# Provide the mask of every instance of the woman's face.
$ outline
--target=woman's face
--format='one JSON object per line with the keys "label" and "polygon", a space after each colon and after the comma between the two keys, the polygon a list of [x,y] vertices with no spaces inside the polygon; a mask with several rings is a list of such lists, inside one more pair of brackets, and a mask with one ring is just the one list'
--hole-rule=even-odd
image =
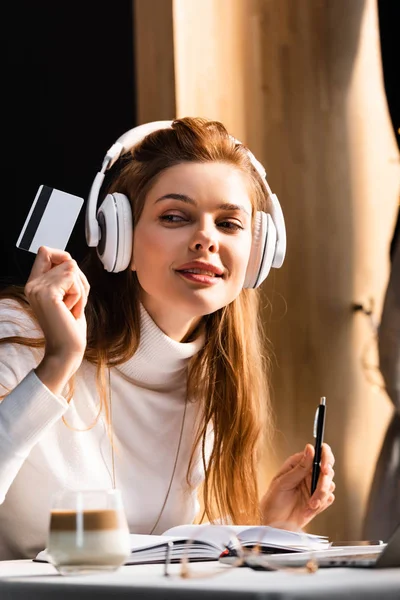
{"label": "woman's face", "polygon": [[239,170],[228,164],[216,162],[212,163],[183,163],[170,168],[161,174],[147,195],[142,213],[135,229],[131,267],[136,272],[142,290],[141,300],[147,311],[166,334],[179,341],[189,333],[204,315],[209,314],[232,302],[239,294],[243,286],[252,240],[252,209],[246,177]]}

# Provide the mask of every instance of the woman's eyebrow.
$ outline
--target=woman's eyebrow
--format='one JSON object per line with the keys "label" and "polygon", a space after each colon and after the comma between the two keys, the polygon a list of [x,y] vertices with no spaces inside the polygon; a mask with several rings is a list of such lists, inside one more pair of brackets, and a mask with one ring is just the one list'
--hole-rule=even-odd
{"label": "woman's eyebrow", "polygon": [[[197,206],[197,202],[190,197],[184,194],[172,193],[168,193],[157,199],[155,203],[165,200],[170,199],[174,199],[192,205]],[[248,215],[251,216],[250,212],[243,205],[228,203],[223,203],[217,207],[217,209],[229,211],[239,210],[242,211]]]}
{"label": "woman's eyebrow", "polygon": [[168,193],[157,199],[156,202],[157,203],[163,200],[169,199],[173,199],[181,201],[189,204],[196,205],[197,205],[196,201],[187,195],[175,193]]}
{"label": "woman's eyebrow", "polygon": [[251,213],[242,205],[227,203],[225,203],[219,206],[218,205],[218,209],[229,211],[239,210],[245,213],[249,216],[251,216]]}

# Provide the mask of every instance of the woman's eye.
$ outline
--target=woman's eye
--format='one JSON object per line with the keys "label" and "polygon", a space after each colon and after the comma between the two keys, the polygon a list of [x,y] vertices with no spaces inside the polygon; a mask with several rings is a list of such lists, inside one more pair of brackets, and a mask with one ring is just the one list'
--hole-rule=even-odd
{"label": "woman's eye", "polygon": [[167,223],[178,223],[186,221],[186,220],[183,216],[174,214],[165,214],[167,215],[162,215],[159,217],[162,222]]}
{"label": "woman's eye", "polygon": [[231,231],[236,231],[241,230],[244,228],[243,227],[239,222],[235,221],[223,221],[218,223],[218,226]]}

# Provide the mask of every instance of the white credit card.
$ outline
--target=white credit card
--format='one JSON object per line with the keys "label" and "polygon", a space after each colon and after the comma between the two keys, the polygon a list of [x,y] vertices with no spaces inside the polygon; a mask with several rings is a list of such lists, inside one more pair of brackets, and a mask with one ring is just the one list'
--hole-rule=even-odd
{"label": "white credit card", "polygon": [[40,246],[46,246],[58,249],[64,250],[67,244],[79,214],[84,201],[82,198],[41,184],[35,198],[22,229],[16,244],[17,247],[36,254]]}

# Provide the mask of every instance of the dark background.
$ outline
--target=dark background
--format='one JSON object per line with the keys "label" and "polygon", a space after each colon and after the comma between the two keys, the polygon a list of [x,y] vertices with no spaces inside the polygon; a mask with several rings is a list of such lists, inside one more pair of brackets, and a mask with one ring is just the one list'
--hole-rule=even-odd
{"label": "dark background", "polygon": [[[12,2],[2,20],[2,34],[4,45],[2,68],[2,182],[0,233],[0,283],[25,283],[35,256],[31,253],[16,248],[15,245],[39,185],[43,184],[81,196],[86,200],[92,181],[101,164],[107,150],[122,133],[136,125],[135,118],[133,19],[132,0],[120,0],[113,2],[100,0],[92,1],[25,0]],[[83,207],[67,248],[79,261],[86,251]]]}
{"label": "dark background", "polygon": [[[15,244],[39,185],[44,184],[87,198],[91,183],[109,146],[125,131],[136,125],[133,26],[133,0],[104,1],[16,0],[7,4],[7,15],[3,8],[2,35],[5,43],[2,65],[2,184],[0,234],[0,285],[10,282],[25,283],[35,255],[16,248]],[[400,150],[400,103],[398,30],[400,22],[400,0],[377,0],[384,80],[390,115]],[[84,207],[66,249],[79,261],[86,251],[84,235]],[[394,232],[392,246],[400,238],[400,218]]]}

